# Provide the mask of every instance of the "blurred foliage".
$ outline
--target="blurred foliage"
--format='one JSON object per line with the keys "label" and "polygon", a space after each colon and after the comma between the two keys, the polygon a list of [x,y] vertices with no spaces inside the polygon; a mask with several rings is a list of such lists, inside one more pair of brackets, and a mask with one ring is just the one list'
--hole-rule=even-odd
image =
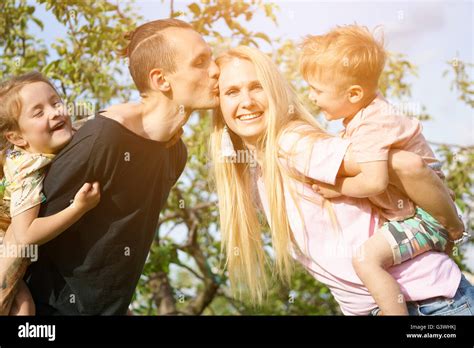
{"label": "blurred foliage", "polygon": [[[113,98],[128,97],[133,87],[129,78],[126,84],[116,79],[119,75],[128,76],[128,69],[117,56],[117,51],[126,44],[122,34],[133,29],[140,18],[134,11],[131,2],[127,2],[124,8],[104,0],[72,0],[68,1],[38,0],[34,6],[31,1],[21,0],[3,0],[0,5],[0,80],[11,74],[19,74],[36,69],[53,80],[70,107],[74,117],[80,118],[85,116],[83,111],[98,110]],[[48,13],[62,30],[48,49],[44,42],[28,32],[29,26],[34,26],[41,30],[47,29],[51,23],[45,23],[34,14],[40,5]],[[88,105],[80,105],[86,101]]]}
{"label": "blurred foliage", "polygon": [[[202,111],[194,113],[185,129],[185,141],[189,154],[186,170],[172,191],[161,216],[153,244],[131,306],[132,312],[140,315],[163,314],[220,314],[317,315],[340,314],[338,306],[325,286],[318,282],[299,266],[290,287],[275,284],[266,304],[260,307],[253,307],[244,300],[231,297],[220,248],[216,196],[209,184],[209,159],[206,155],[211,127],[211,112]],[[126,65],[115,52],[124,45],[123,34],[142,22],[132,2],[90,1],[77,0],[63,1],[41,0],[3,0],[0,4],[0,79],[32,70],[40,70],[52,79],[66,99],[77,105],[81,100],[93,105],[93,111],[109,104],[115,99],[127,99],[133,89]],[[308,99],[308,88],[300,76],[298,68],[298,47],[294,42],[272,37],[266,33],[250,31],[251,23],[260,15],[277,25],[277,6],[262,0],[239,1],[223,0],[204,0],[189,2],[185,12],[174,11],[174,2],[169,0],[169,17],[178,17],[191,23],[213,47],[215,52],[240,44],[270,47],[270,54],[303,101],[317,118],[318,111]],[[448,185],[456,192],[459,204],[467,213],[471,227],[474,220],[469,210],[472,205],[472,174],[465,169],[473,167],[473,149],[443,144],[438,151],[445,164]],[[410,79],[416,77],[416,68],[403,55],[391,54],[381,81],[381,90],[387,96],[402,103],[410,98]],[[473,66],[459,61],[456,66],[452,65],[455,75],[453,85],[460,93],[460,99],[472,107],[472,85],[465,67]],[[30,32],[33,30],[50,31],[58,27],[63,29],[50,47]],[[37,18],[38,7],[43,7],[53,19]],[[413,115],[423,120],[429,118],[421,105]],[[462,256],[456,256],[456,261],[464,268]],[[79,112],[75,116],[85,116]]]}
{"label": "blurred foliage", "polygon": [[447,69],[443,74],[443,76],[447,76],[453,73],[454,75],[453,81],[450,88],[457,90],[459,99],[464,102],[471,107],[474,108],[474,83],[471,79],[468,72],[465,70],[472,70],[474,68],[474,64],[465,62],[456,57],[451,62],[447,62],[452,69]]}

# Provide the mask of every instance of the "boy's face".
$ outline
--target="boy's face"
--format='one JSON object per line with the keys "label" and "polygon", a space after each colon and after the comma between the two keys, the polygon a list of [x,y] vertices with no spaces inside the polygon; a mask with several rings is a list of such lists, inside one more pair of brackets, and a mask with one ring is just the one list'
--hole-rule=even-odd
{"label": "boy's face", "polygon": [[342,90],[338,90],[335,84],[321,82],[316,79],[311,79],[308,83],[310,87],[309,97],[321,110],[328,121],[331,121],[339,119],[343,119],[351,116],[352,110],[354,108],[353,104],[349,100],[346,91]]}
{"label": "boy's face", "polygon": [[19,134],[20,138],[18,145],[22,146],[25,150],[36,153],[43,153],[54,154],[60,151],[71,140],[73,133],[70,119],[65,106],[53,88],[48,84],[44,82],[36,82],[24,86],[19,92],[22,104],[21,113],[18,120],[20,130]]}
{"label": "boy's face", "polygon": [[167,78],[172,88],[173,98],[177,103],[188,109],[196,110],[201,109],[207,109],[217,107],[219,103],[219,95],[218,84],[219,70],[212,57],[212,52],[209,46],[198,33],[193,30],[180,28],[169,28],[169,38],[170,44],[174,46],[176,53],[175,61],[177,68],[175,72],[167,75]]}

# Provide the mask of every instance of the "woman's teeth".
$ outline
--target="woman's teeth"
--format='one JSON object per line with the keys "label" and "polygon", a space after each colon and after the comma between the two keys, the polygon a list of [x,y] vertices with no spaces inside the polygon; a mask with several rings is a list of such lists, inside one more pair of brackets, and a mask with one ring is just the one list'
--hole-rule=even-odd
{"label": "woman's teeth", "polygon": [[257,118],[263,114],[261,112],[257,112],[257,113],[248,114],[239,116],[238,119],[242,121],[251,120]]}

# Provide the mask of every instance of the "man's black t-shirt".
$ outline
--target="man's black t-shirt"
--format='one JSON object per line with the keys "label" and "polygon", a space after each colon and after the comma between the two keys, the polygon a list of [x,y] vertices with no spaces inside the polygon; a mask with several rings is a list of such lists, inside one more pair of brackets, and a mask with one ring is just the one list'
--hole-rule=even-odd
{"label": "man's black t-shirt", "polygon": [[56,238],[39,248],[39,260],[31,265],[25,277],[37,307],[37,313],[41,315],[98,314],[109,315],[126,313],[145,263],[156,229],[160,211],[163,207],[171,189],[184,169],[187,156],[186,148],[182,140],[168,150],[163,143],[143,138],[113,120],[99,114],[77,131],[72,140],[57,156],[51,165],[44,182],[43,192],[47,198],[40,211],[40,216],[49,216],[65,208],[70,204],[79,188],[86,182],[100,182],[101,200],[97,207],[88,212],[76,223]]}

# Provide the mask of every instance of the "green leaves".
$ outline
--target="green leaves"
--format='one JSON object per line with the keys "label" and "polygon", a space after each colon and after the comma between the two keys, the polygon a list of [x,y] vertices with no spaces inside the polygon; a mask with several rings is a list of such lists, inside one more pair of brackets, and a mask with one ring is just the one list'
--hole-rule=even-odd
{"label": "green leaves", "polygon": [[193,4],[188,5],[188,7],[192,12],[195,17],[196,17],[200,16],[201,12],[199,5],[195,3],[191,3]]}
{"label": "green leaves", "polygon": [[466,70],[471,69],[471,73],[474,67],[474,63],[467,63],[463,61],[456,57],[451,62],[447,62],[450,66],[451,69],[444,71],[443,76],[447,76],[454,73],[454,78],[451,85],[451,89],[457,91],[459,95],[458,98],[469,106],[474,108],[474,82],[468,74]]}

